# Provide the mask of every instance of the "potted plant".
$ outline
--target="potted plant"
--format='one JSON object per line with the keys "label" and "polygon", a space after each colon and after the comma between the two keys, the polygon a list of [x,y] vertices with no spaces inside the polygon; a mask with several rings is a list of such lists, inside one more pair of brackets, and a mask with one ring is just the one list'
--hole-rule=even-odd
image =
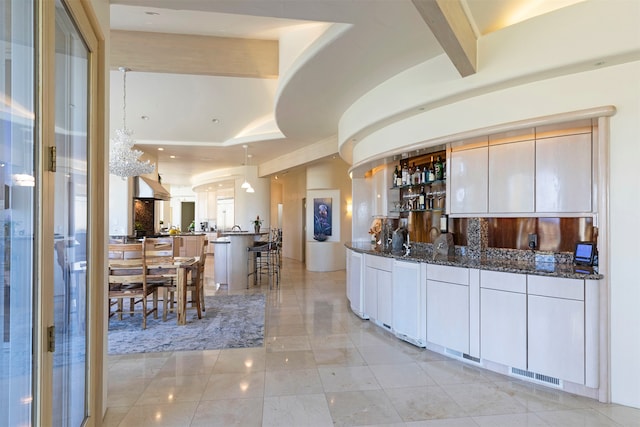
{"label": "potted plant", "polygon": [[260,232],[260,228],[262,224],[263,221],[259,218],[259,214],[253,222],[255,234]]}
{"label": "potted plant", "polygon": [[144,227],[142,223],[138,221],[137,220],[134,224],[134,229],[135,237],[139,238],[140,237],[144,237],[145,233]]}

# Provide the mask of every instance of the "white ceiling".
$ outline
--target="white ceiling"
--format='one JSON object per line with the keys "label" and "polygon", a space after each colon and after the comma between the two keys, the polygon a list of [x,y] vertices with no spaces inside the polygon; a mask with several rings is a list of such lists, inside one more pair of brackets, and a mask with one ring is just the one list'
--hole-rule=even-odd
{"label": "white ceiling", "polygon": [[[278,94],[278,79],[267,79],[132,72],[127,73],[127,124],[134,132],[134,138],[143,150],[158,153],[158,170],[166,184],[190,185],[192,176],[210,170],[243,164],[244,158],[243,143],[248,143],[252,156],[251,164],[259,164],[336,134],[339,118],[349,105],[369,90],[402,70],[435,57],[443,52],[410,0],[371,0],[363,1],[325,0],[153,0],[111,0],[111,29],[122,30],[279,40],[283,34],[311,22],[345,23],[352,26],[303,65]],[[478,36],[534,16],[581,0],[461,0]],[[122,126],[122,73],[114,69],[128,64],[112,64],[111,81],[111,131]]]}

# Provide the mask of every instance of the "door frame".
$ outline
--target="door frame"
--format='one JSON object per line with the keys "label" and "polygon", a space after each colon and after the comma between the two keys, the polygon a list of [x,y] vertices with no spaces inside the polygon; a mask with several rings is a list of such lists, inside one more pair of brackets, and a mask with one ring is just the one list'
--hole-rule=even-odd
{"label": "door frame", "polygon": [[[103,369],[106,344],[106,288],[101,284],[106,283],[105,266],[108,204],[99,194],[108,194],[108,183],[105,159],[109,156],[105,124],[107,79],[105,39],[89,0],[62,0],[89,50],[88,156],[87,173],[88,188],[87,271],[87,378],[86,399],[88,416],[86,426],[100,425],[104,411],[104,389]],[[55,181],[55,173],[49,171],[50,147],[55,146],[55,0],[36,0],[36,78],[35,84],[36,108],[36,141],[35,158],[36,200],[35,255],[34,372],[33,425],[52,425],[53,354],[47,351],[47,328],[54,324],[53,295],[54,247],[53,213]]]}

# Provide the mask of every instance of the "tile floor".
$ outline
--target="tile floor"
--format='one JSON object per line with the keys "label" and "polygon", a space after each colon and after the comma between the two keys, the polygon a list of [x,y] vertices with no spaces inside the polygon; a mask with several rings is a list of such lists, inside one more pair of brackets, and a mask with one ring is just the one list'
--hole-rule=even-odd
{"label": "tile floor", "polygon": [[[350,312],[345,295],[345,272],[317,273],[307,272],[301,263],[285,259],[280,289],[269,291],[266,286],[246,291],[267,293],[265,345],[259,348],[160,353],[109,357],[108,409],[105,420],[105,426],[326,426],[377,425],[390,426],[640,426],[640,410],[602,403],[493,373],[402,342],[369,322],[361,320]],[[227,292],[214,288],[210,280],[206,293]]]}

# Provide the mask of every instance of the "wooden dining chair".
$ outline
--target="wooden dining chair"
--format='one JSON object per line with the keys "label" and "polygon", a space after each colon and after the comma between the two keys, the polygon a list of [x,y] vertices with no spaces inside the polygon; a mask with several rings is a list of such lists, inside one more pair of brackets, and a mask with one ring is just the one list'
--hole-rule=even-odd
{"label": "wooden dining chair", "polygon": [[[143,257],[145,261],[148,282],[155,284],[162,290],[163,312],[163,321],[167,321],[167,313],[177,311],[175,307],[176,303],[175,298],[175,294],[177,290],[177,275],[176,256],[179,249],[178,238],[171,237],[155,238],[145,238],[143,240]],[[192,295],[191,299],[193,308],[197,308],[198,318],[201,318],[200,298],[199,289],[195,286],[193,278],[197,276],[197,270],[190,273],[191,278],[191,284],[187,283],[187,292],[191,291]]]}
{"label": "wooden dining chair", "polygon": [[206,309],[204,297],[204,279],[206,259],[207,252],[208,240],[203,238],[201,245],[199,246],[198,261],[197,267],[196,274],[189,283],[189,286],[197,286],[197,290],[195,291],[200,302],[200,309],[203,313]]}
{"label": "wooden dining chair", "polygon": [[[125,243],[123,244],[109,244],[108,283],[109,317],[117,314],[121,321],[124,313],[132,315],[138,313],[135,309],[137,304],[141,304],[142,328],[146,330],[147,318],[151,313],[157,319],[158,305],[158,291],[157,286],[148,282],[143,258],[142,243]],[[148,298],[151,294],[152,298],[152,309],[148,307]],[[129,303],[128,310],[125,310],[124,303],[127,299]],[[111,310],[116,305],[116,311]]]}

